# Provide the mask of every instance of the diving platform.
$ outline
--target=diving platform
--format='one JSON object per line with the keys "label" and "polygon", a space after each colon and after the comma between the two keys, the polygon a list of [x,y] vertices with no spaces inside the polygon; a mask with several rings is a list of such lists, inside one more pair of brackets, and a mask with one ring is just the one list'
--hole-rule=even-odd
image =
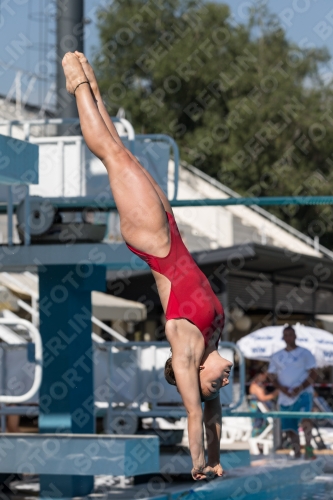
{"label": "diving platform", "polygon": [[0,435],[0,473],[35,474],[40,474],[68,476],[93,476],[97,475],[134,476],[159,472],[159,439],[154,436],[128,436],[84,434],[6,434]]}

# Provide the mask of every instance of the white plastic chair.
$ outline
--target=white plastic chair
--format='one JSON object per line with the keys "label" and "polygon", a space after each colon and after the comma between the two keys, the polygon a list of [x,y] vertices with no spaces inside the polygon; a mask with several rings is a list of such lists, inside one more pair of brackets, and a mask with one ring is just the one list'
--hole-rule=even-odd
{"label": "white plastic chair", "polygon": [[[249,439],[250,453],[253,455],[259,455],[260,453],[259,445],[262,446],[263,454],[268,456],[273,449],[273,422],[274,422],[272,417],[268,417],[267,420],[268,424],[266,428],[262,432],[262,433],[255,437],[250,437]],[[257,405],[258,409],[263,413],[266,413],[268,410],[266,406],[262,402],[258,402]]]}
{"label": "white plastic chair", "polygon": [[221,444],[230,444],[236,442],[247,442],[251,436],[252,430],[252,426],[251,419],[247,417],[224,417],[222,421]]}
{"label": "white plastic chair", "polygon": [[319,430],[321,437],[325,444],[329,449],[333,450],[333,428],[329,427],[325,428],[326,427],[320,427]]}

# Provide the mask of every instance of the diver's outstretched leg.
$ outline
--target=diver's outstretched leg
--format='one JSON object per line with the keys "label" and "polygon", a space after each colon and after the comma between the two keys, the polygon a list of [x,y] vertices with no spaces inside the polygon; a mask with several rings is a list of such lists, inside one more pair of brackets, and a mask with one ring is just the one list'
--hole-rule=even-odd
{"label": "diver's outstretched leg", "polygon": [[67,90],[72,94],[76,88],[75,95],[79,114],[81,129],[87,146],[104,164],[107,170],[111,187],[120,217],[121,232],[124,238],[129,244],[142,251],[161,257],[165,256],[169,252],[170,242],[169,228],[164,208],[160,198],[153,186],[141,167],[130,157],[126,149],[117,143],[110,133],[96,105],[89,83],[76,86],[80,83],[88,80],[77,57],[72,53],[67,53],[63,59],[63,68],[65,73]]}
{"label": "diver's outstretched leg", "polygon": [[[96,77],[92,68],[89,62],[84,54],[77,51],[75,51],[75,55],[78,57],[88,81],[89,81],[98,109],[110,133],[114,139],[120,146],[125,147],[121,140],[115,127],[107,111],[103,102]],[[136,162],[143,171],[153,185],[161,200],[166,211],[172,214],[172,209],[167,197],[161,188],[150,174],[142,166],[131,152],[127,151],[132,160]]]}

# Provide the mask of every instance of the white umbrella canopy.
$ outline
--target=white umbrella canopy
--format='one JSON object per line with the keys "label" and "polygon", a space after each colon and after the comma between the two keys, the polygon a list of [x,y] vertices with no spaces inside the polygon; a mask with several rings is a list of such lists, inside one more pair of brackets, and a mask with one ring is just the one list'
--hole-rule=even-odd
{"label": "white umbrella canopy", "polygon": [[[244,337],[236,343],[246,358],[259,360],[268,361],[273,354],[287,346],[282,338],[284,326],[270,326],[258,330]],[[296,344],[309,350],[315,357],[318,367],[333,366],[333,335],[321,329],[310,327],[298,323],[293,326],[297,335]]]}

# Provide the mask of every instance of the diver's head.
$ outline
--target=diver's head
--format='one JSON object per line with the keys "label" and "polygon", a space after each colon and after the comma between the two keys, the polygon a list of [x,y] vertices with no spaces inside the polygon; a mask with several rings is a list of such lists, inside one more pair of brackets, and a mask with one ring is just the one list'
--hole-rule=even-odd
{"label": "diver's head", "polygon": [[[201,398],[204,401],[217,397],[219,393],[220,388],[229,384],[229,377],[232,366],[233,366],[231,362],[221,357],[218,352],[215,350],[204,356],[199,369],[199,378]],[[177,387],[176,381],[172,365],[172,356],[166,361],[164,373],[165,377],[168,383]]]}
{"label": "diver's head", "polygon": [[199,377],[200,381],[200,388],[203,401],[204,400],[212,399],[218,396],[220,388],[229,384],[229,377],[231,369],[233,365],[231,362],[220,356],[217,350],[213,350],[203,357],[200,367]]}

